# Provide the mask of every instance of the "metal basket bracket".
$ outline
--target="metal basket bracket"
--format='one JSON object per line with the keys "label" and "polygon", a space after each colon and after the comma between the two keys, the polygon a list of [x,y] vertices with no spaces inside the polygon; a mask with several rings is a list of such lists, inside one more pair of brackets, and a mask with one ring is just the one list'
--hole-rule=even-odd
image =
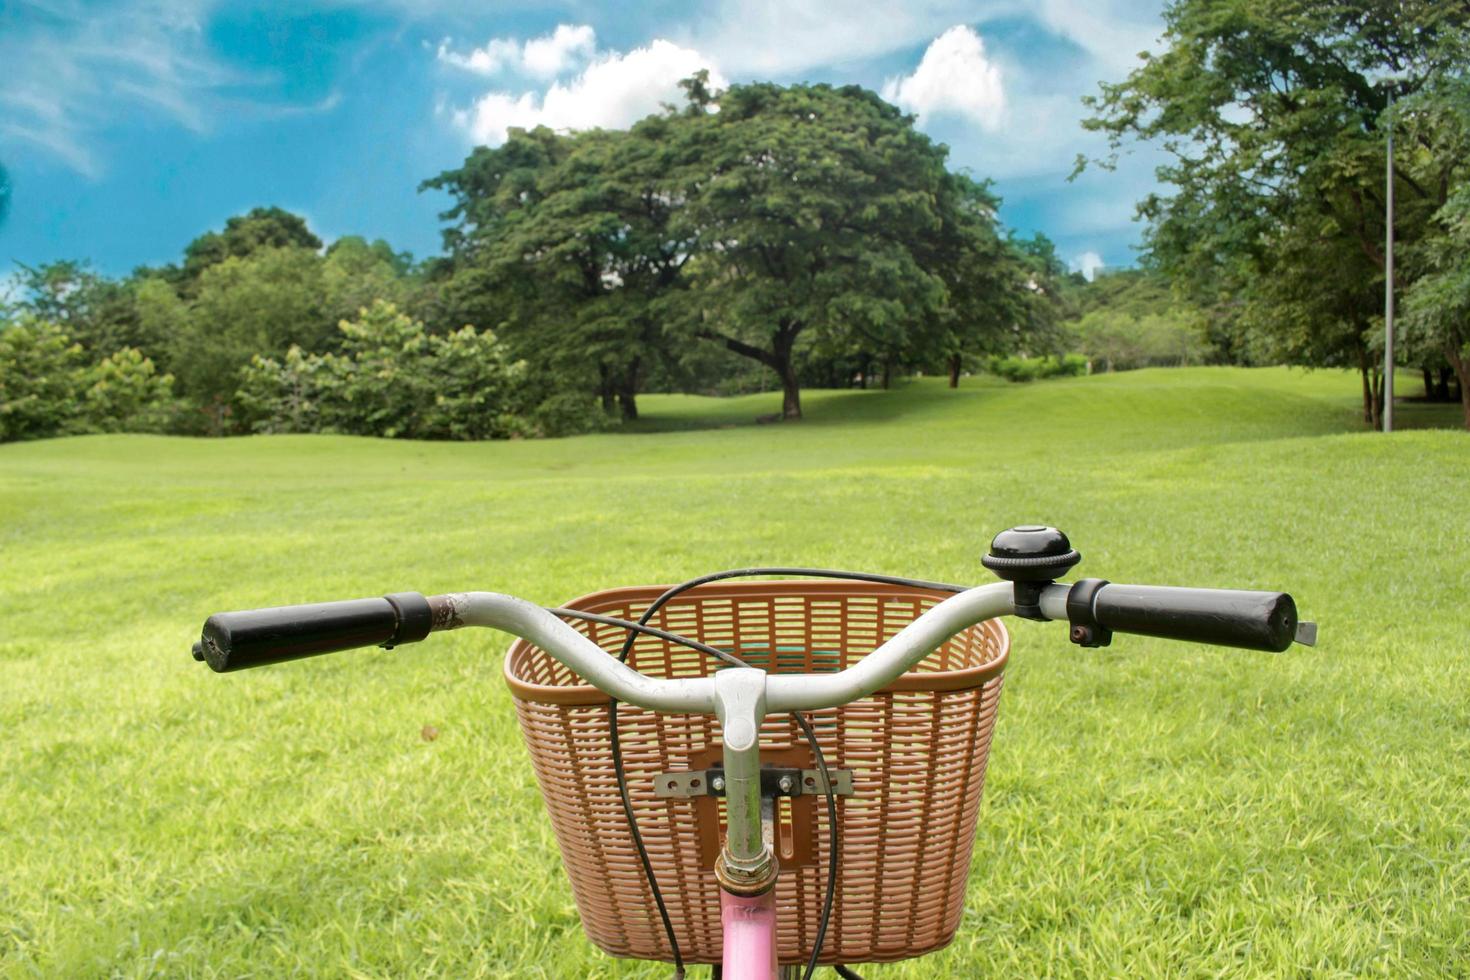
{"label": "metal basket bracket", "polygon": [[[695,798],[707,796],[721,797],[725,795],[724,769],[719,767],[700,770],[671,771],[657,774],[654,778],[655,795],[660,798]],[[761,768],[761,793],[763,797],[795,797],[805,795],[822,795],[826,793],[826,783],[820,770],[767,766]],[[853,796],[853,774],[851,770],[829,768],[833,793],[840,796]]]}

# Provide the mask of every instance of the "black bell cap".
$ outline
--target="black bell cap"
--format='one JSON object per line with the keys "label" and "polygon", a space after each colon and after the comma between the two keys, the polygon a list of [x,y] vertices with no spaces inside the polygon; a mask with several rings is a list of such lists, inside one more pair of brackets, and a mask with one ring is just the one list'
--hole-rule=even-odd
{"label": "black bell cap", "polygon": [[1001,578],[1012,581],[1049,581],[1060,577],[1081,560],[1081,554],[1073,549],[1066,535],[1056,528],[1042,525],[1020,525],[1001,532],[994,537],[989,554],[982,558],[982,563]]}

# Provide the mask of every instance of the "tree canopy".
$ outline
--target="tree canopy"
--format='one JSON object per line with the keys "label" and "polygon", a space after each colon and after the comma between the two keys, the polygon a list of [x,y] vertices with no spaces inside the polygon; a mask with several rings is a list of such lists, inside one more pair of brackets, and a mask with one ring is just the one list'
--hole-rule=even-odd
{"label": "tree canopy", "polygon": [[303,248],[314,252],[322,248],[323,243],[309,228],[304,218],[277,207],[256,207],[246,214],[228,218],[224,230],[207,232],[185,246],[181,276],[186,281],[198,280],[205,270],[230,258],[244,259],[262,248]]}
{"label": "tree canopy", "polygon": [[[1331,0],[1307,5],[1290,0],[1176,0],[1165,7],[1164,47],[1121,82],[1103,85],[1087,125],[1108,135],[1116,152],[1132,139],[1152,141],[1170,157],[1157,173],[1169,189],[1141,202],[1150,256],[1155,265],[1206,305],[1230,294],[1245,303],[1241,324],[1275,355],[1298,363],[1356,366],[1364,376],[1366,415],[1377,419],[1377,339],[1384,279],[1386,129],[1394,115],[1389,105],[1464,97],[1445,80],[1462,79],[1470,61],[1470,6],[1433,0]],[[1395,162],[1396,238],[1410,245],[1423,237],[1446,202],[1464,156],[1455,157],[1454,142],[1424,131],[1416,134],[1417,145]]]}
{"label": "tree canopy", "polygon": [[748,84],[712,94],[703,75],[685,81],[686,105],[643,120],[627,131],[594,131],[570,135],[514,129],[501,147],[476,149],[462,166],[425,183],[453,196],[444,240],[452,262],[450,293],[464,310],[487,295],[513,296],[506,334],[525,357],[550,360],[563,375],[583,375],[633,418],[639,382],[654,363],[671,373],[699,360],[697,344],[712,344],[771,369],[783,389],[783,416],[800,418],[800,360],[813,355],[837,359],[859,350],[880,358],[920,359],[994,347],[1028,321],[1042,271],[998,232],[995,199],[984,184],[946,170],[947,150],[915,129],[912,117],[856,86]]}

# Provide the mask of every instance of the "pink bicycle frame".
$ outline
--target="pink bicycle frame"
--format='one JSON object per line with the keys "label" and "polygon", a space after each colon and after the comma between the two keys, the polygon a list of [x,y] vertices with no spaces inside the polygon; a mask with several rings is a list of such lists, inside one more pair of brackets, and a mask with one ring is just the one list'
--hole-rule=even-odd
{"label": "pink bicycle frame", "polygon": [[741,896],[721,889],[721,915],[723,931],[723,976],[728,980],[769,980],[777,976],[776,918],[775,891],[773,887],[758,896]]}

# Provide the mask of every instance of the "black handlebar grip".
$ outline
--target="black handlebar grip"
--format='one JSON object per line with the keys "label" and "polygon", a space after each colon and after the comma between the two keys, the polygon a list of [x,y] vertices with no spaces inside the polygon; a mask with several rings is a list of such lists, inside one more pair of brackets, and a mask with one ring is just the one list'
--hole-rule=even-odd
{"label": "black handlebar grip", "polygon": [[1287,593],[1275,592],[1126,585],[1109,583],[1096,589],[1092,611],[1096,622],[1114,631],[1272,652],[1284,652],[1297,636],[1298,617],[1294,599]]}
{"label": "black handlebar grip", "polygon": [[219,613],[206,619],[200,642],[193,647],[194,659],[204,661],[215,672],[226,672],[372,645],[390,647],[423,639],[431,630],[432,616],[427,598],[418,593],[400,593],[382,597]]}

